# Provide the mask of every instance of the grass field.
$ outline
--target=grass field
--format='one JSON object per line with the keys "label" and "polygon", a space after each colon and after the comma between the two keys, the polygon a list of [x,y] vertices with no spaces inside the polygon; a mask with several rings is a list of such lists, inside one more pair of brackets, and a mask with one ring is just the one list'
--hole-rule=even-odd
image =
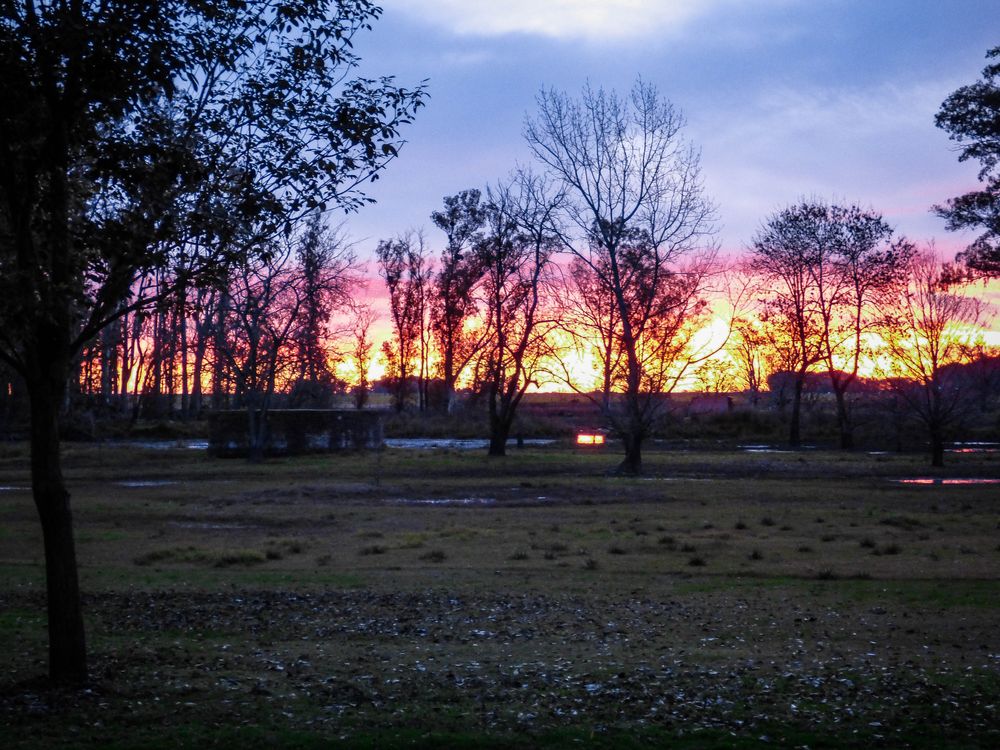
{"label": "grass field", "polygon": [[[5,747],[709,747],[996,747],[1000,740],[1000,486],[987,484],[906,484],[899,479],[930,477],[922,455],[650,450],[644,478],[609,477],[615,451],[585,454],[563,447],[517,450],[504,460],[465,451],[396,451],[276,460],[255,466],[191,451],[70,444],[64,456],[73,498],[94,684],[82,692],[45,689],[44,590],[40,533],[30,496],[24,445],[0,446],[0,633],[7,655],[0,674],[0,743]],[[945,479],[1000,478],[1000,454],[950,454]]]}

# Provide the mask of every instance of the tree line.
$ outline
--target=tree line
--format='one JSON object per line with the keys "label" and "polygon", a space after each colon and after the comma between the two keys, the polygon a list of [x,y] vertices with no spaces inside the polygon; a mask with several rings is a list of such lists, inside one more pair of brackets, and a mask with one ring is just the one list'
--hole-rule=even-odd
{"label": "tree line", "polygon": [[[81,344],[69,386],[93,408],[196,417],[204,408],[246,408],[252,459],[263,456],[268,411],[278,393],[287,407],[327,407],[335,393],[350,391],[358,408],[369,400],[368,370],[380,356],[393,409],[451,412],[460,386],[482,398],[492,455],[503,455],[521,399],[534,384],[554,385],[590,397],[627,450],[620,471],[641,472],[641,443],[663,425],[667,395],[680,386],[747,391],[754,403],[768,383],[789,393],[788,444],[801,445],[801,413],[806,383],[822,374],[832,394],[841,448],[854,448],[858,378],[875,375],[926,427],[935,465],[943,460],[944,441],[969,404],[965,379],[952,375],[955,363],[990,362],[995,353],[976,339],[990,310],[969,291],[969,281],[982,274],[981,262],[945,265],[901,236],[875,210],[805,198],[767,217],[737,262],[722,264],[713,243],[715,209],[701,187],[697,152],[682,139],[683,117],[651,86],[639,81],[627,97],[587,87],[579,100],[551,90],[539,95],[539,115],[525,129],[541,171],[521,169],[493,185],[447,196],[429,218],[444,237],[436,255],[422,231],[412,230],[377,243],[377,270],[388,294],[389,337],[377,350],[363,267],[342,231],[327,228],[322,211],[312,209],[288,231],[257,240],[256,250],[214,260],[211,274],[190,275],[189,249],[182,245],[167,263],[139,274],[100,334]],[[698,339],[723,291],[730,306],[725,343]],[[346,362],[356,375],[350,384],[339,377],[335,365]]]}
{"label": "tree line", "polygon": [[[279,392],[288,406],[329,406],[332,394],[350,389],[359,408],[369,400],[369,365],[379,355],[393,408],[450,413],[460,387],[481,396],[491,455],[503,455],[522,398],[534,384],[550,384],[590,397],[626,450],[619,471],[640,473],[643,442],[662,427],[668,403],[662,396],[701,381],[706,388],[746,391],[754,402],[769,382],[789,393],[788,444],[800,446],[802,404],[807,383],[822,375],[831,391],[841,448],[855,447],[857,384],[873,376],[926,427],[934,464],[942,462],[945,439],[968,409],[967,379],[956,377],[953,365],[995,358],[979,337],[990,311],[974,294],[980,264],[946,264],[900,235],[873,209],[804,198],[766,217],[738,261],[721,263],[714,241],[715,208],[702,188],[698,153],[683,137],[683,116],[654,87],[639,80],[627,96],[586,87],[579,98],[544,90],[524,133],[538,161],[537,170],[520,169],[493,185],[449,195],[429,217],[442,236],[437,254],[422,231],[413,230],[379,241],[375,254],[379,277],[387,289],[389,336],[377,351],[362,266],[344,236],[326,228],[321,212],[313,210],[286,236],[271,237],[254,252],[216,262],[212,275],[185,280],[185,257],[139,276],[121,313],[80,349],[78,388],[103,400],[130,392],[129,409],[166,403],[190,416],[206,407],[246,408],[252,458],[262,455],[268,409]],[[718,298],[728,301],[727,335],[712,343],[702,335]],[[352,384],[339,379],[333,365],[347,360],[357,377]]]}

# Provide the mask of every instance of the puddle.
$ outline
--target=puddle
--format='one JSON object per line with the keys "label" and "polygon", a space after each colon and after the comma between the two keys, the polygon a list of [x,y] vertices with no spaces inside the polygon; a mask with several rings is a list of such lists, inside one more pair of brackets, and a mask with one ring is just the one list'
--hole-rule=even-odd
{"label": "puddle", "polygon": [[208,450],[208,441],[204,439],[182,439],[180,440],[118,440],[105,442],[103,445],[109,447],[123,446],[157,450]]}
{"label": "puddle", "polygon": [[780,447],[771,445],[757,444],[749,444],[747,445],[739,445],[738,448],[744,452],[753,453],[794,453],[806,450],[816,450],[818,446],[812,445],[802,445],[797,448]]}
{"label": "puddle", "polygon": [[[486,449],[490,442],[486,439],[419,438],[390,438],[384,440],[384,445],[389,448],[423,450],[443,449],[464,450]],[[185,439],[183,440],[134,440],[108,441],[102,445],[109,447],[121,446],[156,450],[208,450],[209,444],[205,439]],[[535,447],[556,444],[556,439],[525,439],[522,444],[526,447]],[[319,437],[311,436],[308,441],[311,448],[327,448],[328,440],[325,435]],[[517,445],[517,440],[512,438],[508,442],[507,446],[514,449]]]}
{"label": "puddle", "polygon": [[713,481],[708,477],[669,476],[671,477],[661,476],[649,476],[645,477],[638,477],[642,481],[675,482],[690,482]]}
{"label": "puddle", "polygon": [[1000,484],[1000,478],[905,478],[901,479],[892,479],[893,482],[912,485],[947,485],[951,486],[972,485],[987,485]]}
{"label": "puddle", "polygon": [[142,488],[166,486],[179,484],[177,481],[169,480],[127,480],[114,483],[118,486],[129,488]]}
{"label": "puddle", "polygon": [[417,506],[486,506],[495,505],[496,501],[495,498],[444,498],[422,499],[410,499],[402,498],[389,501],[394,504]]}
{"label": "puddle", "polygon": [[186,522],[169,522],[168,525],[179,528],[191,529],[214,530],[229,530],[257,528],[249,524],[231,523]]}
{"label": "puddle", "polygon": [[25,486],[0,486],[0,492],[15,491],[27,491],[29,488]]}
{"label": "puddle", "polygon": [[[488,447],[489,441],[485,439],[417,438],[390,438],[384,440],[384,445],[389,448],[424,450],[439,449],[469,450],[484,449]],[[555,444],[556,439],[525,439],[523,442],[524,446],[538,446]],[[507,448],[516,447],[516,440],[512,439],[507,442]]]}
{"label": "puddle", "polygon": [[947,448],[945,452],[963,454],[987,454],[1000,452],[1000,443],[992,442],[970,441],[966,442],[954,442],[953,447]]}

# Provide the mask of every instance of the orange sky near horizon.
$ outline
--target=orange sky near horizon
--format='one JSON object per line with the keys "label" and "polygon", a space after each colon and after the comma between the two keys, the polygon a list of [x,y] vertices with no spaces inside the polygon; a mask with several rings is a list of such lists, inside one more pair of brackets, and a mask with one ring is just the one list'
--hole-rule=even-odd
{"label": "orange sky near horizon", "polygon": [[[376,343],[373,352],[378,352],[383,342],[390,340],[392,335],[387,292],[381,278],[369,276],[366,300],[380,315],[373,327],[373,337]],[[968,292],[986,301],[992,310],[989,320],[989,326],[982,329],[982,336],[985,343],[991,346],[1000,346],[1000,278],[970,286]],[[725,305],[718,297],[714,315],[697,342],[701,351],[710,352],[722,346],[727,336],[730,313],[724,309]],[[566,367],[573,375],[577,388],[586,391],[596,388],[599,383],[598,368],[593,358],[572,353],[567,359]],[[570,390],[565,384],[558,380],[551,379],[529,389],[533,392],[564,392]],[[382,378],[385,374],[385,364],[377,353],[368,372],[370,381]],[[337,374],[349,382],[357,380],[354,368],[343,361],[337,367]],[[679,390],[698,390],[698,384],[689,372]],[[862,364],[862,375],[869,377],[876,376],[875,362],[871,361]],[[725,359],[725,351],[720,351],[714,357]]]}

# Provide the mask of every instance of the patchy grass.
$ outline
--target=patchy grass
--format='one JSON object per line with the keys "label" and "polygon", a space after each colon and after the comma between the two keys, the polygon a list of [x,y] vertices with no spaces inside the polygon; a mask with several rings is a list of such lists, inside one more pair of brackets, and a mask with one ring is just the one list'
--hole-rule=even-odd
{"label": "patchy grass", "polygon": [[[27,489],[0,495],[0,632],[10,659],[0,674],[0,734],[8,747],[199,747],[203,746],[344,747],[737,747],[996,746],[1000,727],[994,708],[1000,668],[1000,554],[995,486],[904,486],[889,479],[926,474],[923,457],[825,453],[779,454],[649,451],[645,478],[609,477],[615,456],[562,449],[523,449],[503,461],[457,451],[386,451],[379,460],[364,454],[274,460],[257,466],[185,452],[73,446],[67,452],[94,680],[89,693],[51,692],[36,683],[46,659],[42,553],[35,511]],[[17,444],[0,446],[0,485],[27,487],[26,452]],[[1000,476],[998,456],[956,456],[952,476]]]}

